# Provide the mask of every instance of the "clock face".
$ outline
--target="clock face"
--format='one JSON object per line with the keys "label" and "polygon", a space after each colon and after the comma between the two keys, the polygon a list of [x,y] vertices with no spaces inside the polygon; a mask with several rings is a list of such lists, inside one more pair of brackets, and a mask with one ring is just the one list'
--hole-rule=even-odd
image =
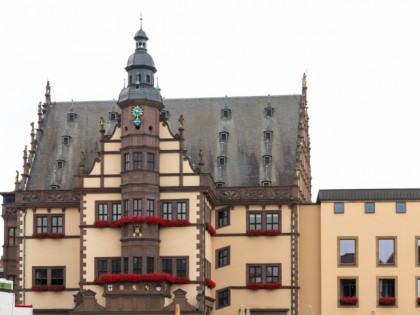
{"label": "clock face", "polygon": [[133,106],[131,111],[132,115],[134,118],[138,118],[138,116],[142,116],[143,114],[143,107],[135,106]]}
{"label": "clock face", "polygon": [[144,107],[137,106],[133,106],[131,109],[131,114],[133,118],[133,123],[134,123],[136,127],[140,126],[141,122],[141,116],[142,116],[144,111],[143,108]]}

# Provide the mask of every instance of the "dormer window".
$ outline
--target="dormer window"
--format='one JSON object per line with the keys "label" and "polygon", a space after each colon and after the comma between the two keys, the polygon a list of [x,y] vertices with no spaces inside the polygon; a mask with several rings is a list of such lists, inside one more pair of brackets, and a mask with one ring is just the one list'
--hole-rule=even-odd
{"label": "dormer window", "polygon": [[221,119],[226,120],[227,120],[231,119],[231,110],[226,108],[225,108],[221,110]]}
{"label": "dormer window", "polygon": [[55,162],[57,162],[57,169],[63,169],[64,167],[65,161],[63,160],[59,160]]}
{"label": "dormer window", "polygon": [[215,183],[216,185],[216,187],[221,187],[225,186],[225,183],[221,181]]}
{"label": "dormer window", "polygon": [[163,121],[167,121],[170,117],[170,112],[167,110],[162,110],[160,114],[160,120]]}
{"label": "dormer window", "polygon": [[272,156],[268,155],[264,155],[263,158],[263,162],[265,166],[266,164],[266,166],[271,164],[272,158]]}
{"label": "dormer window", "polygon": [[226,143],[228,141],[229,133],[227,132],[220,132],[219,135],[219,141],[222,143]]}
{"label": "dormer window", "polygon": [[68,113],[67,116],[67,122],[74,122],[76,120],[77,114],[75,113]]}
{"label": "dormer window", "polygon": [[265,110],[264,108],[265,116],[267,119],[272,117],[274,113],[274,108],[273,108],[270,106],[266,107]]}
{"label": "dormer window", "polygon": [[68,136],[63,136],[62,139],[62,144],[66,146],[70,145],[70,137]]}
{"label": "dormer window", "polygon": [[267,142],[271,142],[273,137],[273,132],[269,130],[265,131],[264,132],[264,141]]}
{"label": "dormer window", "polygon": [[60,186],[58,185],[50,185],[52,191],[53,190],[58,190]]}
{"label": "dormer window", "polygon": [[227,162],[227,158],[224,156],[219,156],[217,159],[218,165],[221,166],[227,165],[226,164]]}
{"label": "dormer window", "polygon": [[267,180],[265,180],[261,182],[262,186],[271,186],[271,181]]}
{"label": "dormer window", "polygon": [[141,48],[146,49],[146,42],[145,40],[141,40],[137,42],[137,48]]}
{"label": "dormer window", "polygon": [[116,112],[110,112],[109,115],[109,121],[116,121],[118,117],[118,113]]}

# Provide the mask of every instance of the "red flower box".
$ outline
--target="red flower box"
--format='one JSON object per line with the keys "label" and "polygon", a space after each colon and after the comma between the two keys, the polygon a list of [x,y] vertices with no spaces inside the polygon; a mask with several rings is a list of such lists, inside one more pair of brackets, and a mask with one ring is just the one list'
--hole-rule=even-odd
{"label": "red flower box", "polygon": [[177,284],[186,284],[190,283],[190,281],[189,277],[175,277],[175,279],[174,283]]}
{"label": "red flower box", "polygon": [[251,283],[247,284],[247,288],[253,290],[265,289],[270,290],[281,288],[281,283],[279,282],[274,282],[272,283],[264,283],[266,284],[258,283]]}
{"label": "red flower box", "polygon": [[176,278],[168,274],[164,273],[162,274],[102,274],[99,279],[95,280],[95,283],[99,285],[119,282],[122,283],[128,282],[132,283],[141,282],[160,282],[167,281],[170,283],[175,283]]}
{"label": "red flower box", "polygon": [[214,227],[210,224],[212,223],[207,222],[206,225],[206,229],[209,233],[212,236],[216,235],[216,231]]}
{"label": "red flower box", "polygon": [[42,292],[49,291],[54,292],[63,291],[65,288],[65,286],[59,285],[36,285],[32,287],[32,290],[38,292]]}
{"label": "red flower box", "polygon": [[280,230],[248,230],[246,234],[249,236],[276,236],[281,234]]}
{"label": "red flower box", "polygon": [[384,297],[380,297],[378,301],[379,305],[391,305],[389,306],[395,305],[396,301],[396,298],[391,296],[388,296]]}
{"label": "red flower box", "polygon": [[54,239],[60,239],[65,237],[64,233],[33,233],[33,235],[32,236],[37,239],[47,239],[45,238]]}
{"label": "red flower box", "polygon": [[358,301],[358,298],[354,296],[343,296],[339,298],[340,304],[340,305],[344,306],[345,305],[357,305]]}
{"label": "red flower box", "polygon": [[206,286],[211,289],[215,288],[216,287],[216,283],[209,278],[206,278]]}
{"label": "red flower box", "polygon": [[189,220],[167,220],[160,218],[152,216],[148,216],[144,217],[140,216],[132,216],[130,217],[123,217],[116,221],[96,220],[94,223],[94,227],[99,228],[107,228],[109,227],[114,228],[118,228],[126,224],[133,223],[133,224],[140,223],[147,223],[159,225],[163,227],[186,226],[190,224]]}

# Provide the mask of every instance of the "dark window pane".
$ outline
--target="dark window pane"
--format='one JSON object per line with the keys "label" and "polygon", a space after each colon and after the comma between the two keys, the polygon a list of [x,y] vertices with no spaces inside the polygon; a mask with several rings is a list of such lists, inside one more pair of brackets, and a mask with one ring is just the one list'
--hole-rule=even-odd
{"label": "dark window pane", "polygon": [[121,217],[121,204],[119,203],[113,203],[112,206],[112,220],[115,221],[119,220]]}
{"label": "dark window pane", "polygon": [[179,277],[186,277],[187,275],[187,263],[186,259],[177,259],[176,262],[176,276]]}
{"label": "dark window pane", "polygon": [[379,297],[395,297],[395,279],[379,279]]}
{"label": "dark window pane", "polygon": [[97,277],[99,280],[100,275],[105,274],[108,272],[107,267],[107,260],[103,260],[101,259],[102,260],[97,260]]}
{"label": "dark window pane", "polygon": [[147,216],[154,216],[154,200],[150,199],[147,199]]}
{"label": "dark window pane", "polygon": [[162,272],[165,273],[172,275],[173,275],[172,266],[172,259],[162,259]]}
{"label": "dark window pane", "polygon": [[186,202],[178,202],[177,205],[177,219],[187,219],[187,206]]}
{"label": "dark window pane", "polygon": [[98,220],[108,220],[108,205],[106,204],[99,204],[98,207]]}
{"label": "dark window pane", "polygon": [[269,230],[279,230],[279,215],[278,213],[270,214],[270,213],[266,215],[266,229]]}
{"label": "dark window pane", "polygon": [[51,269],[51,285],[64,285],[64,270],[60,268],[61,269]]}
{"label": "dark window pane", "polygon": [[142,153],[140,152],[134,152],[133,157],[133,168],[136,170],[142,169]]}
{"label": "dark window pane", "polygon": [[217,299],[218,305],[219,308],[229,306],[230,303],[229,298],[229,291],[228,289],[224,289],[226,290],[219,291],[217,295]]}
{"label": "dark window pane", "polygon": [[127,153],[125,154],[124,155],[124,171],[128,171],[129,169],[129,154]]}
{"label": "dark window pane", "polygon": [[355,297],[357,296],[356,291],[356,280],[354,279],[340,279],[340,297]]}
{"label": "dark window pane", "polygon": [[217,252],[218,266],[219,267],[225,266],[229,264],[229,250],[227,247],[226,249],[220,250]]}
{"label": "dark window pane", "polygon": [[223,227],[229,225],[229,209],[225,209],[223,210],[219,210],[217,213],[218,227]]}
{"label": "dark window pane", "polygon": [[142,215],[141,211],[142,213],[142,200],[140,199],[134,199],[133,202],[133,215],[136,216],[140,216]]}
{"label": "dark window pane", "polygon": [[63,233],[63,217],[61,216],[52,216],[51,219],[51,232],[54,233]]}
{"label": "dark window pane", "polygon": [[133,257],[133,273],[140,274],[142,274],[142,257]]}
{"label": "dark window pane", "polygon": [[154,153],[147,153],[147,169],[150,171],[154,171],[155,166],[154,165]]}
{"label": "dark window pane", "polygon": [[249,266],[249,282],[254,283],[262,283],[262,267],[260,266]]}
{"label": "dark window pane", "polygon": [[48,231],[48,218],[45,216],[38,216],[36,220],[37,223],[36,230],[37,233],[47,233]]}
{"label": "dark window pane", "polygon": [[121,273],[121,260],[119,259],[113,259],[112,262],[112,266],[111,273],[113,274],[117,274]]}
{"label": "dark window pane", "polygon": [[154,273],[154,258],[152,257],[147,257],[147,273],[149,273],[147,274]]}
{"label": "dark window pane", "polygon": [[266,269],[266,282],[269,283],[275,282],[279,282],[279,266],[267,266]]}

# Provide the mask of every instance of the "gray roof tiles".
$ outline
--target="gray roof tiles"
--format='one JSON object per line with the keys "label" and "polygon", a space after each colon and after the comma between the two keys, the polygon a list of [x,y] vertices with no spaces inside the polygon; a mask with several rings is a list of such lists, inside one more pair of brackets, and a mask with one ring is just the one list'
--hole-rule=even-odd
{"label": "gray roof tiles", "polygon": [[[287,96],[270,96],[270,103],[274,110],[272,118],[266,118],[264,109],[268,104],[269,98],[265,96],[216,98],[176,99],[165,99],[164,104],[170,115],[168,123],[173,134],[178,133],[178,119],[181,113],[184,117],[184,128],[185,148],[193,163],[197,166],[199,148],[204,150],[204,172],[210,172],[215,180],[224,182],[228,186],[248,186],[261,185],[261,181],[268,180],[274,185],[292,185],[294,181],[294,174],[298,136],[300,94]],[[84,151],[86,156],[85,168],[90,170],[99,149],[99,119],[102,115],[106,120],[113,107],[113,101],[94,101],[90,102],[61,102],[50,105],[43,124],[43,132],[39,141],[27,186],[27,190],[50,189],[51,183],[57,182],[61,189],[69,189],[73,187],[73,176],[78,173],[80,152]],[[221,111],[225,107],[231,110],[231,119],[222,119]],[[116,122],[106,122],[106,134],[111,134],[114,130]],[[69,109],[78,115],[73,122],[66,122]],[[222,130],[229,133],[227,142],[220,142],[219,135]],[[71,138],[68,146],[62,144],[62,137],[67,131]],[[267,129],[272,131],[272,141],[264,141],[264,133]],[[263,155],[273,156],[270,164],[264,166]],[[218,165],[218,156],[226,156],[226,165]],[[62,169],[57,169],[57,159],[66,161]],[[115,105],[114,109],[119,112],[119,108]]]}
{"label": "gray roof tiles", "polygon": [[420,189],[336,189],[334,190],[320,190],[318,194],[317,203],[325,201],[360,201],[401,200],[420,200]]}

